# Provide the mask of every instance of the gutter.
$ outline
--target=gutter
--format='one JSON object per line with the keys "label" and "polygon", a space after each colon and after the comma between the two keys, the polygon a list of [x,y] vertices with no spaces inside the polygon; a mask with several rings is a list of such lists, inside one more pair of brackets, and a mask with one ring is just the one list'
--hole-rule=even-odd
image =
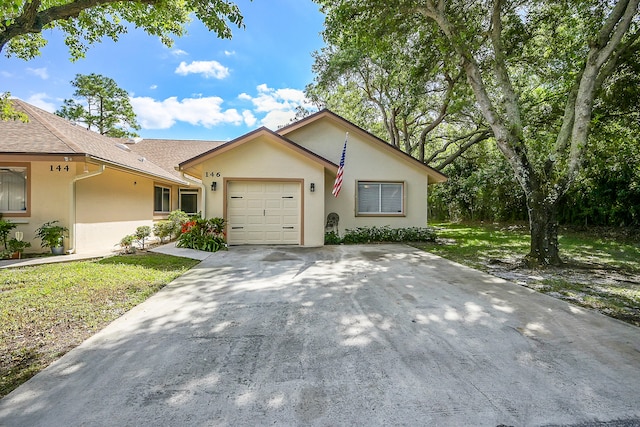
{"label": "gutter", "polygon": [[72,194],[70,205],[70,234],[69,239],[71,243],[71,247],[67,250],[67,254],[71,254],[75,253],[76,249],[76,182],[82,180],[94,177],[100,175],[105,172],[106,166],[102,163],[99,170],[92,172],[88,172],[88,171],[74,177],[70,184],[71,196]]}

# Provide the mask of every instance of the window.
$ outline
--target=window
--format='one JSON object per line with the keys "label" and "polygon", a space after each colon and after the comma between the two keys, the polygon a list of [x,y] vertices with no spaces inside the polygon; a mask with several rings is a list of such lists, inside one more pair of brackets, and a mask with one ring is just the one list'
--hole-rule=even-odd
{"label": "window", "polygon": [[186,213],[192,215],[197,214],[198,210],[198,190],[180,190],[180,209]]}
{"label": "window", "polygon": [[357,215],[404,215],[404,183],[398,182],[366,182],[358,181],[357,204]]}
{"label": "window", "polygon": [[154,189],[154,212],[170,212],[170,205],[171,195],[170,188],[155,186]]}
{"label": "window", "polygon": [[7,213],[26,214],[28,207],[28,177],[29,173],[27,165],[9,165],[5,164],[0,166],[0,212]]}

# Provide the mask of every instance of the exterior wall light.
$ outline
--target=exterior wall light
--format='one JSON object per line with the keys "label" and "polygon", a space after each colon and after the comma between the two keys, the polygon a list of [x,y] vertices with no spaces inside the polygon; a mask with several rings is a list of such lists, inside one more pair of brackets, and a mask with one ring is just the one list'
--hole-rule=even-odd
{"label": "exterior wall light", "polygon": [[310,183],[310,190],[311,192],[315,192],[315,183]]}
{"label": "exterior wall light", "polygon": [[212,181],[211,186],[211,191],[216,191],[217,189],[217,183],[216,181]]}

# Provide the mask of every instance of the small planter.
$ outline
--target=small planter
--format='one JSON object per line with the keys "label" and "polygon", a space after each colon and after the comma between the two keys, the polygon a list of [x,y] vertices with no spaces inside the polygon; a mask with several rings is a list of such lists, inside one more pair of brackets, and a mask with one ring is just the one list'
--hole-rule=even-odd
{"label": "small planter", "polygon": [[40,228],[36,230],[36,236],[42,240],[41,247],[50,247],[53,254],[56,255],[60,255],[64,254],[63,239],[68,231],[66,227],[59,225],[57,220],[45,223]]}
{"label": "small planter", "polygon": [[51,247],[51,251],[53,255],[63,255],[64,253],[64,247],[62,246],[58,246],[54,247]]}
{"label": "small planter", "polygon": [[20,232],[16,232],[17,238],[13,238],[8,241],[8,257],[11,259],[21,259],[21,256],[25,249],[31,246],[30,242],[26,242],[22,240],[24,234]]}

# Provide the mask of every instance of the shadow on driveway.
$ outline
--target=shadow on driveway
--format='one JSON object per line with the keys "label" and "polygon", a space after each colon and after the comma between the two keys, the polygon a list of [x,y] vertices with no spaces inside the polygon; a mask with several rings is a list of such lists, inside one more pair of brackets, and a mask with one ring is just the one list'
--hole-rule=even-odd
{"label": "shadow on driveway", "polygon": [[331,246],[315,249],[291,247],[239,247],[212,255],[144,303],[135,308],[0,401],[0,426],[125,425],[489,425],[569,425],[624,420],[622,425],[640,425],[637,391],[640,383],[640,329],[403,245]]}

